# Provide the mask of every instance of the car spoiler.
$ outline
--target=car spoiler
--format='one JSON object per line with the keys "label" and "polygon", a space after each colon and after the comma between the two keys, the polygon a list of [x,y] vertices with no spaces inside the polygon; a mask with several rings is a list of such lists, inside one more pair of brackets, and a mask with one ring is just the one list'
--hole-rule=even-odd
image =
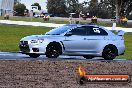
{"label": "car spoiler", "polygon": [[112,30],[110,31],[119,36],[124,36],[125,32],[122,30]]}
{"label": "car spoiler", "polygon": [[118,30],[118,34],[116,35],[123,36],[124,36],[125,32],[121,30]]}
{"label": "car spoiler", "polygon": [[114,32],[119,36],[124,36],[125,32],[122,30],[115,30],[116,26],[116,23],[113,23],[112,30]]}

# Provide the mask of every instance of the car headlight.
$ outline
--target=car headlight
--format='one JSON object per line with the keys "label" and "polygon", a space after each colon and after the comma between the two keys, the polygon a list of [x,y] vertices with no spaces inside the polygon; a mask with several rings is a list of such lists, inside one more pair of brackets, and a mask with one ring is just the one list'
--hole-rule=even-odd
{"label": "car headlight", "polygon": [[31,40],[31,43],[41,43],[45,40],[43,39],[40,39],[36,40]]}
{"label": "car headlight", "polygon": [[38,43],[38,40],[31,40],[31,43]]}
{"label": "car headlight", "polygon": [[45,39],[38,39],[39,43],[42,43],[44,40]]}

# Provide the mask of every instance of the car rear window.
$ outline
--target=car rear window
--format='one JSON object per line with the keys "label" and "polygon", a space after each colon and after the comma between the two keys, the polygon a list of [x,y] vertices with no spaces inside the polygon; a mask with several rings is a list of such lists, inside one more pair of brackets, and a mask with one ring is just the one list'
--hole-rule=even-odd
{"label": "car rear window", "polygon": [[97,27],[92,26],[88,27],[88,35],[108,35],[108,33],[104,30],[103,29],[98,27]]}

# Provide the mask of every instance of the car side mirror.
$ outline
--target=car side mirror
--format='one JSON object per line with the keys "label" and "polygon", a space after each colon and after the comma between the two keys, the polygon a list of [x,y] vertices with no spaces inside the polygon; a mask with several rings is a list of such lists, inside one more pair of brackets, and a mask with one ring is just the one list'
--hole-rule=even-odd
{"label": "car side mirror", "polygon": [[64,35],[67,36],[72,36],[72,32],[68,32]]}

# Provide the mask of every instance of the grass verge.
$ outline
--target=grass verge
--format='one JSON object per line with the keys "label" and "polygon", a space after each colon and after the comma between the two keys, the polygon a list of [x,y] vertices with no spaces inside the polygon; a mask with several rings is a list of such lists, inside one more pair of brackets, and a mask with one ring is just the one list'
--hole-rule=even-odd
{"label": "grass verge", "polygon": [[[52,17],[51,20],[47,21],[45,21],[41,18],[36,18],[32,17],[34,18],[26,17],[10,17],[9,20],[17,21],[21,21],[32,22],[39,22],[46,23],[50,23],[63,24],[68,24],[69,22],[70,21],[57,20],[52,20]],[[0,16],[0,20],[4,20],[4,17]]]}
{"label": "grass verge", "polygon": [[117,57],[118,58],[122,58],[131,59],[132,61],[132,33],[126,33],[124,37],[125,41],[125,47],[126,45],[125,49],[126,47],[125,51],[125,54]]}
{"label": "grass verge", "polygon": [[19,51],[18,46],[18,44],[21,38],[22,38],[29,35],[43,34],[53,28],[41,27],[24,26],[10,25],[0,25],[0,51],[8,51],[6,52],[11,51]]}

